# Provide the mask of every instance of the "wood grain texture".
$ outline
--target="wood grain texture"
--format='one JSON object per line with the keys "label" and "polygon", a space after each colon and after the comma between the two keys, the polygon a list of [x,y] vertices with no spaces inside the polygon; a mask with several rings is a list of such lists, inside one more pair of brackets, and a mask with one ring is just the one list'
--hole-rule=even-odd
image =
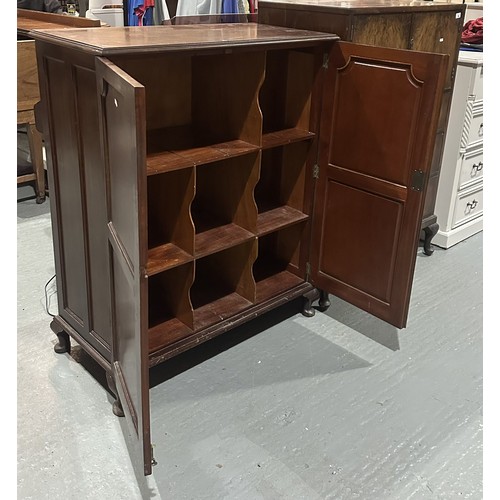
{"label": "wood grain texture", "polygon": [[208,29],[202,25],[180,26],[151,26],[145,30],[140,27],[111,27],[104,30],[89,29],[47,30],[36,30],[30,33],[34,39],[50,41],[82,51],[97,55],[111,56],[121,54],[147,54],[186,51],[209,51],[215,49],[231,48],[233,52],[241,49],[248,51],[258,45],[262,49],[285,47],[302,47],[313,46],[318,43],[336,40],[338,37],[318,32],[302,30],[291,31],[285,28],[250,23],[246,24],[225,24],[213,25]]}

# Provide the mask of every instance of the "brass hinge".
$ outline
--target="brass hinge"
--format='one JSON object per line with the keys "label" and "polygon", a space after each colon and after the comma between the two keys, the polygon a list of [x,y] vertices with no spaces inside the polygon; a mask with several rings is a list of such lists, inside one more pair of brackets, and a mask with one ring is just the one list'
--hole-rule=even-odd
{"label": "brass hinge", "polygon": [[309,281],[310,276],[311,272],[311,266],[309,262],[307,262],[306,265],[306,281]]}
{"label": "brass hinge", "polygon": [[313,167],[313,178],[315,179],[319,179],[319,165],[317,164],[316,163]]}
{"label": "brass hinge", "polygon": [[425,175],[423,171],[421,170],[414,170],[412,174],[411,185],[411,189],[415,191],[423,191],[424,187]]}
{"label": "brass hinge", "polygon": [[321,66],[325,69],[328,69],[329,65],[329,54],[325,52],[323,56],[323,65]]}
{"label": "brass hinge", "polygon": [[456,68],[454,67],[452,68],[451,77],[451,81],[453,82],[455,78]]}
{"label": "brass hinge", "polygon": [[151,462],[152,466],[156,466],[157,464],[157,462],[154,457],[154,452],[153,445],[151,445]]}

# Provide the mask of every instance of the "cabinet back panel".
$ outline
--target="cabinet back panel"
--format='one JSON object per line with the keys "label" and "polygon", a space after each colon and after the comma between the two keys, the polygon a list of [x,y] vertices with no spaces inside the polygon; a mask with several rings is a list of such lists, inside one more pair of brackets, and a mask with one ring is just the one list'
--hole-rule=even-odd
{"label": "cabinet back panel", "polygon": [[202,144],[223,142],[234,139],[240,139],[253,144],[260,145],[262,130],[262,115],[258,101],[258,95],[264,76],[265,52],[251,52],[243,54],[231,54],[212,56],[201,56],[193,58],[193,75],[192,79],[193,91],[193,123],[198,143]]}
{"label": "cabinet back panel", "polygon": [[153,276],[148,279],[149,328],[174,318],[176,318],[191,329],[193,328],[193,316],[191,303],[189,297],[189,290],[193,282],[194,276],[194,264],[190,263]]}
{"label": "cabinet back panel", "polygon": [[258,243],[258,258],[254,267],[254,275],[257,282],[261,281],[266,278],[272,275],[288,269],[290,265],[297,269],[299,265],[300,243],[305,229],[305,223],[299,223],[292,226],[259,238]]}
{"label": "cabinet back panel", "polygon": [[310,146],[310,141],[296,143],[263,151],[262,158],[259,183],[257,184],[255,196],[260,213],[283,205],[286,205],[304,212],[304,198],[306,163]]}
{"label": "cabinet back panel", "polygon": [[255,153],[206,165],[201,165],[196,168],[196,194],[192,206],[192,215],[197,233],[209,228],[233,222],[242,227],[252,232],[256,232],[257,211],[253,196],[253,192],[258,178],[259,154]]}
{"label": "cabinet back panel", "polygon": [[260,93],[259,99],[263,115],[263,127],[264,133],[294,127],[309,130],[310,124],[311,98],[315,76],[315,55],[306,51],[282,51],[275,50],[267,52],[266,63],[266,77]]}
{"label": "cabinet back panel", "polygon": [[195,281],[191,290],[191,299],[194,310],[216,301],[235,292],[251,302],[255,302],[255,284],[251,270],[257,254],[255,239],[232,248],[211,255],[195,261]]}
{"label": "cabinet back panel", "polygon": [[116,57],[110,59],[146,88],[146,117],[148,130],[170,127],[176,127],[190,124],[192,119],[191,104],[192,57],[186,55],[154,56],[147,56],[141,55],[141,57]]}
{"label": "cabinet back panel", "polygon": [[148,247],[152,248],[167,243],[172,243],[188,253],[194,254],[194,228],[189,209],[194,196],[194,168],[173,171],[148,178]]}

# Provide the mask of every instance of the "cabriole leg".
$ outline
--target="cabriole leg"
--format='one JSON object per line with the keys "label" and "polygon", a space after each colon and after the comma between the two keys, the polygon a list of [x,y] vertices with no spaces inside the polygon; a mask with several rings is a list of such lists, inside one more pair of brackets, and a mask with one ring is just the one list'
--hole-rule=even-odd
{"label": "cabriole leg", "polygon": [[319,291],[317,289],[313,289],[303,295],[304,302],[303,307],[302,314],[307,317],[313,317],[316,312],[312,305],[314,301],[318,299],[319,295]]}
{"label": "cabriole leg", "polygon": [[319,305],[319,309],[322,311],[326,311],[329,307],[331,304],[330,302],[328,293],[322,290],[320,290]]}
{"label": "cabriole leg", "polygon": [[108,372],[106,372],[106,375],[108,386],[114,397],[116,398],[112,405],[112,410],[115,415],[119,417],[124,417],[124,413],[122,405],[118,395],[115,382],[113,376]]}
{"label": "cabriole leg", "polygon": [[433,238],[437,233],[439,229],[439,225],[436,223],[434,223],[423,229],[424,233],[425,233],[424,244],[423,249],[425,254],[429,256],[433,254],[434,250],[431,245],[431,242]]}
{"label": "cabriole leg", "polygon": [[70,353],[71,349],[70,336],[53,320],[50,326],[52,330],[56,335],[58,339],[57,343],[54,347],[54,351],[59,354],[66,353]]}

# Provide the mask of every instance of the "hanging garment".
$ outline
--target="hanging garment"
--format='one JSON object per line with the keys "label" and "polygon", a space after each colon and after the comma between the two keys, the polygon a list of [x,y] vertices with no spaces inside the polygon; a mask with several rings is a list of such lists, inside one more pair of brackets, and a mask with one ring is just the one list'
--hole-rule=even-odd
{"label": "hanging garment", "polygon": [[153,25],[153,11],[155,3],[154,0],[128,0],[128,16],[129,26],[149,26]]}
{"label": "hanging garment", "polygon": [[169,20],[170,16],[167,4],[166,5],[166,0],[155,0],[155,5],[153,11],[153,23],[156,25],[161,25],[165,20]]}
{"label": "hanging garment", "polygon": [[177,6],[176,16],[193,16],[211,14],[220,14],[222,7],[222,0],[179,0]]}
{"label": "hanging garment", "polygon": [[222,0],[222,6],[221,13],[225,14],[229,14],[233,13],[236,14],[239,12],[238,7],[238,0]]}

